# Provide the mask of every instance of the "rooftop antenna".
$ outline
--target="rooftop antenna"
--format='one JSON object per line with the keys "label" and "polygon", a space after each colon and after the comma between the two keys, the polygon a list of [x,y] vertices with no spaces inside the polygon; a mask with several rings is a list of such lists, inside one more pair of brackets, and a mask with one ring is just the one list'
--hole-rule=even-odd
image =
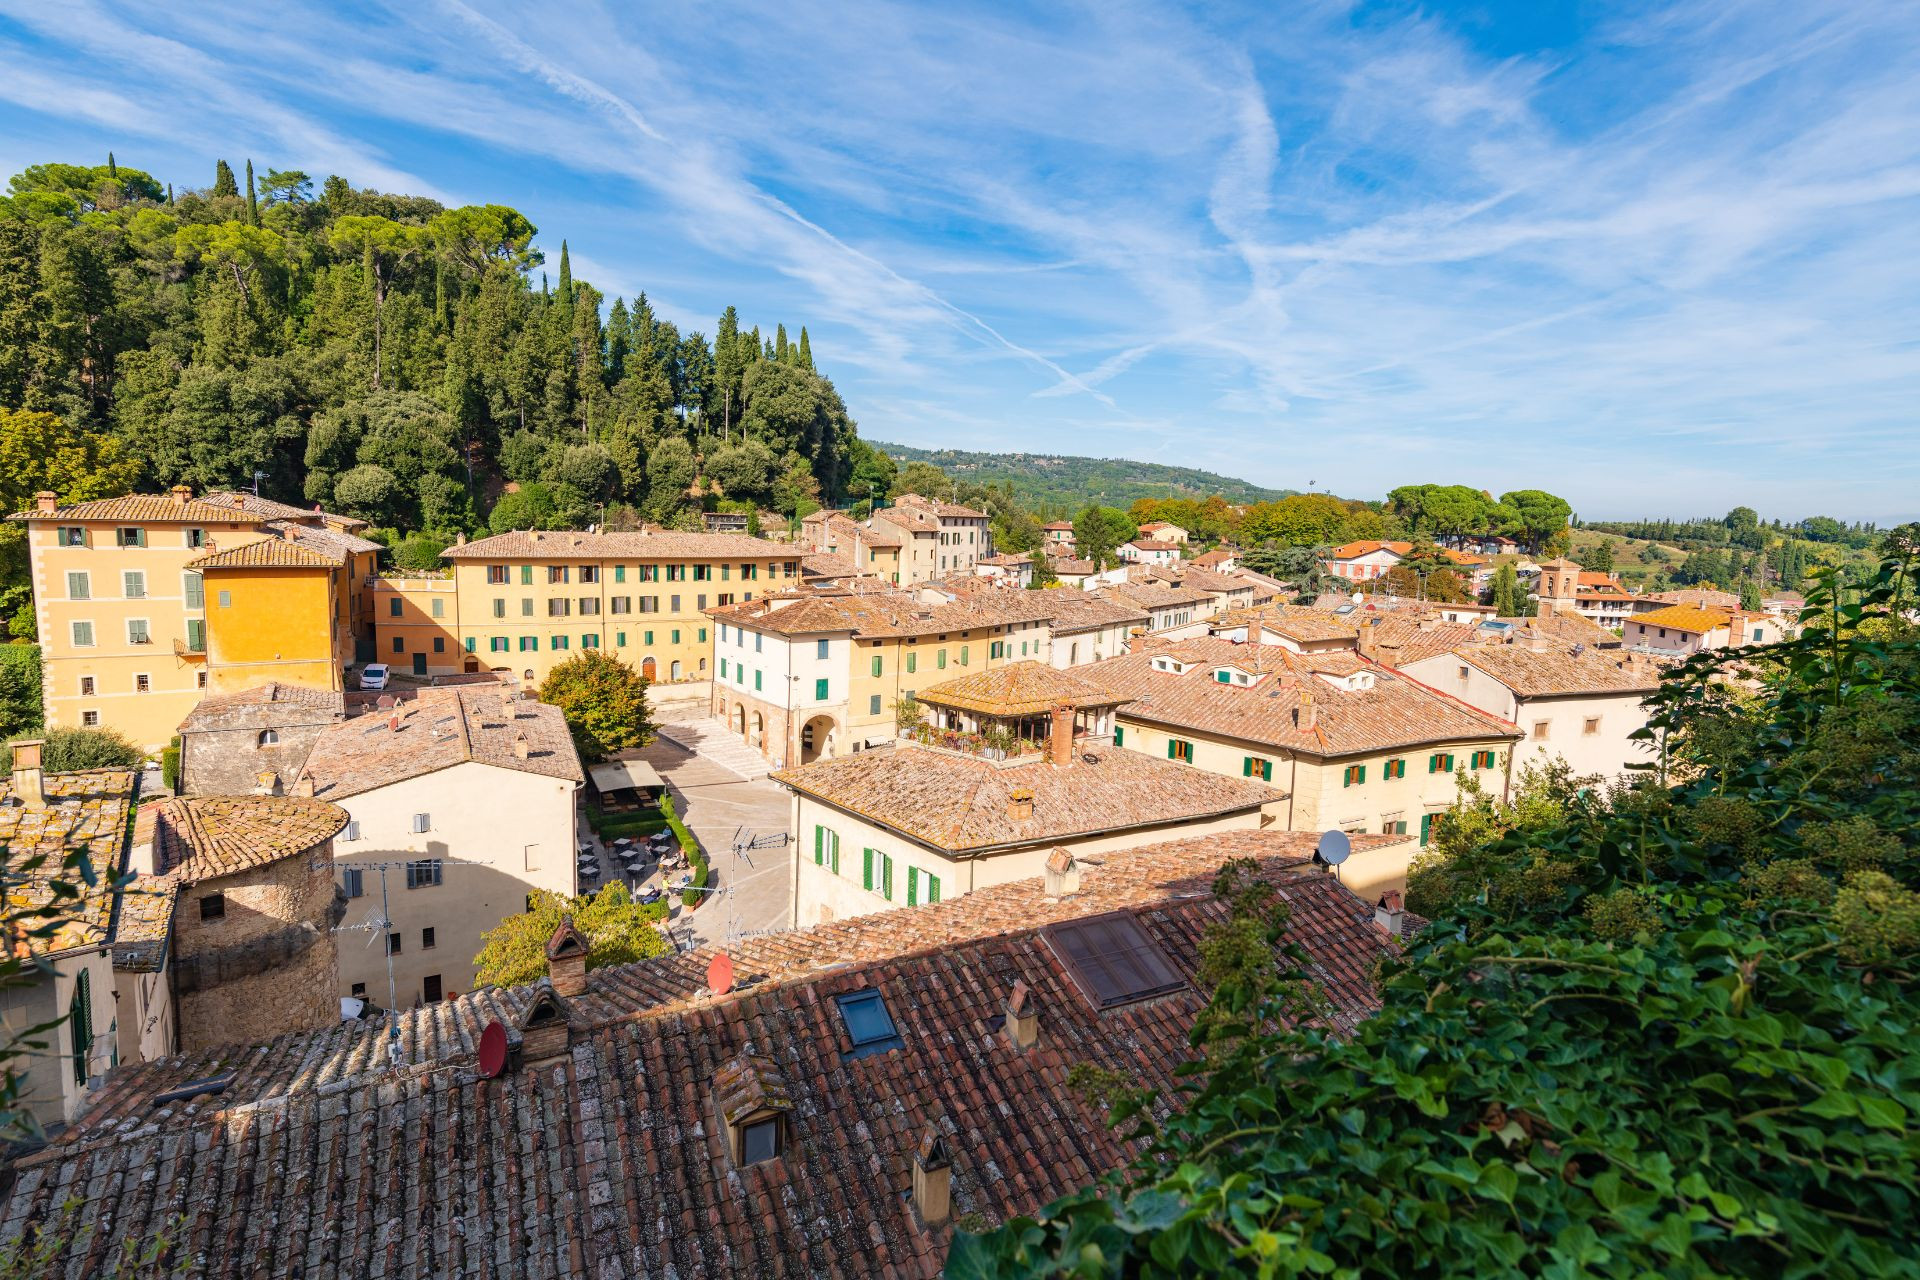
{"label": "rooftop antenna", "polygon": [[259,491],[260,481],[266,476],[266,472],[256,469],[252,473],[252,478],[253,496],[259,498]]}

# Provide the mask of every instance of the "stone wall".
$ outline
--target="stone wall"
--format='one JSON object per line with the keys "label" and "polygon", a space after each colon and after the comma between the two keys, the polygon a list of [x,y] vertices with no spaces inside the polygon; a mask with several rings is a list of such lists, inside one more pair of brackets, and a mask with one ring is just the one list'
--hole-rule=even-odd
{"label": "stone wall", "polygon": [[[172,966],[183,1053],[220,1044],[256,1042],[289,1031],[324,1027],[339,1021],[338,962],[334,928],[345,912],[345,899],[335,885],[331,839],[302,853],[260,867],[195,884],[182,892],[176,909]],[[202,902],[215,893],[225,897],[225,916],[204,920]]]}
{"label": "stone wall", "polygon": [[254,790],[258,773],[271,770],[279,775],[283,789],[289,788],[321,734],[338,720],[334,718],[315,722],[273,726],[279,742],[264,747],[259,745],[260,728],[193,732],[182,735],[181,792],[190,796],[247,795]]}

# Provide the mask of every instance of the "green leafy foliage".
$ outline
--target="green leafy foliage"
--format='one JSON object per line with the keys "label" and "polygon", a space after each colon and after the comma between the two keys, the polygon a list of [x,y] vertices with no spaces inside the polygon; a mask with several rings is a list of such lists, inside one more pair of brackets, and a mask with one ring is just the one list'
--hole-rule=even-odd
{"label": "green leafy foliage", "polygon": [[42,666],[39,648],[34,645],[10,644],[0,646],[0,737],[11,738],[30,735],[38,731],[43,722],[42,693]]}
{"label": "green leafy foliage", "polygon": [[129,769],[141,767],[145,755],[118,730],[100,728],[65,727],[27,736],[42,737],[42,767],[48,773],[103,769]]}
{"label": "green leafy foliage", "polygon": [[538,691],[542,701],[562,711],[581,757],[590,762],[602,760],[616,750],[644,745],[652,739],[654,729],[645,695],[649,683],[630,666],[596,649],[588,649],[552,668]]}
{"label": "green leafy foliage", "polygon": [[634,962],[667,953],[668,944],[655,925],[668,915],[665,899],[648,904],[634,902],[624,884],[615,882],[593,894],[570,898],[543,890],[533,893],[528,911],[507,916],[500,924],[482,934],[482,949],[475,959],[478,986],[517,986],[535,981],[547,973],[546,942],[567,918],[589,939],[588,969]]}
{"label": "green leafy foliage", "polygon": [[[950,1276],[1427,1275],[1532,1276],[1912,1275],[1911,1225],[1920,1201],[1920,1042],[1914,1022],[1920,906],[1920,638],[1906,618],[1920,561],[1907,549],[1858,588],[1824,574],[1812,598],[1830,623],[1786,644],[1694,659],[1651,699],[1650,764],[1638,784],[1606,794],[1561,773],[1532,776],[1511,805],[1471,796],[1439,825],[1440,852],[1414,878],[1433,923],[1380,973],[1380,1012],[1341,1037],[1300,1014],[1308,978],[1283,959],[1262,969],[1245,942],[1258,917],[1239,901],[1205,943],[1242,959],[1211,970],[1213,1006],[1244,1012],[1228,1037],[1194,1031],[1202,1069],[1177,1101],[1119,1085],[1091,1096],[1140,1136],[1140,1157],[1122,1173],[985,1235],[959,1234],[947,1262]],[[1721,692],[1734,664],[1758,688],[1735,700]],[[1740,752],[1726,749],[1729,713],[1750,728]]]}

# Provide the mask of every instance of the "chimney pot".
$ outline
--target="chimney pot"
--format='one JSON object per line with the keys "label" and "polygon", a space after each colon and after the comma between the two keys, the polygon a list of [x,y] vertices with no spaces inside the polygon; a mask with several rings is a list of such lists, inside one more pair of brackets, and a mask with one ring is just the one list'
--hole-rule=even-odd
{"label": "chimney pot", "polygon": [[1022,822],[1030,820],[1034,813],[1034,797],[1031,790],[1021,789],[1012,792],[1009,797],[1008,810],[1009,821]]}
{"label": "chimney pot", "polygon": [[1404,924],[1403,896],[1398,890],[1387,890],[1380,898],[1375,909],[1375,922],[1379,925],[1390,935],[1396,937],[1402,936]]}
{"label": "chimney pot", "polygon": [[237,510],[243,510],[245,502],[245,494],[237,492],[233,494],[233,507]]}
{"label": "chimney pot", "polygon": [[1005,1029],[1011,1043],[1016,1050],[1023,1052],[1037,1045],[1038,1031],[1037,1011],[1031,992],[1024,979],[1018,979],[1011,990],[1005,1010]]}
{"label": "chimney pot", "polygon": [[1051,722],[1048,746],[1049,758],[1056,767],[1063,767],[1071,763],[1073,755],[1074,724],[1075,710],[1071,703],[1061,702],[1051,708]]}
{"label": "chimney pot", "polygon": [[1079,863],[1065,847],[1055,847],[1045,864],[1044,883],[1045,893],[1050,899],[1070,896],[1078,891],[1080,871]]}
{"label": "chimney pot", "polygon": [[524,760],[528,759],[530,755],[530,744],[524,733],[516,733],[512,745],[512,753],[517,759]]}
{"label": "chimney pot", "polygon": [[280,789],[280,779],[278,773],[272,770],[262,770],[257,773],[254,794],[265,796],[270,796],[278,794]]}
{"label": "chimney pot", "polygon": [[912,1187],[915,1210],[922,1224],[931,1227],[943,1224],[951,1214],[951,1156],[937,1121],[924,1134],[914,1156]]}
{"label": "chimney pot", "polygon": [[184,505],[191,497],[191,487],[184,485],[175,485],[170,490],[171,499],[175,505]]}
{"label": "chimney pot", "polygon": [[13,793],[27,809],[44,809],[46,805],[42,765],[44,739],[25,739],[13,743],[11,779]]}
{"label": "chimney pot", "polygon": [[586,937],[576,928],[571,917],[566,917],[546,943],[549,980],[556,994],[568,998],[580,995],[585,989],[585,974],[590,945]]}
{"label": "chimney pot", "polygon": [[388,727],[391,732],[398,732],[401,724],[401,714],[396,710],[390,714],[388,721]]}
{"label": "chimney pot", "polygon": [[42,490],[36,493],[35,498],[36,509],[40,512],[47,513],[55,511],[58,506],[58,496],[54,492]]}
{"label": "chimney pot", "polygon": [[456,533],[455,545],[460,546],[464,546],[467,541],[467,536],[463,529]]}

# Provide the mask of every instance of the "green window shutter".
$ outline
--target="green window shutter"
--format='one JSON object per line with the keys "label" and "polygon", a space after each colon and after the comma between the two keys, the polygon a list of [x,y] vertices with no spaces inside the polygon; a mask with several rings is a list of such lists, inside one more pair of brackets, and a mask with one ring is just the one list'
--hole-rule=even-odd
{"label": "green window shutter", "polygon": [[830,853],[830,868],[834,875],[838,876],[840,872],[840,842],[837,832],[832,834]]}
{"label": "green window shutter", "polygon": [[1167,755],[1170,760],[1176,758],[1176,750],[1177,744],[1176,740],[1169,738],[1167,745]]}
{"label": "green window shutter", "polygon": [[1262,781],[1271,782],[1273,765],[1272,761],[1262,761]]}
{"label": "green window shutter", "polygon": [[1420,828],[1420,845],[1424,847],[1429,844],[1433,814],[1424,814],[1421,819]]}
{"label": "green window shutter", "polygon": [[756,669],[754,673],[754,687],[756,691],[762,690],[762,672]]}
{"label": "green window shutter", "polygon": [[1366,765],[1360,765],[1357,770],[1357,776],[1356,781],[1362,785],[1366,780]]}
{"label": "green window shutter", "polygon": [[875,851],[871,848],[863,848],[863,888],[870,891],[874,888],[874,861]]}
{"label": "green window shutter", "polygon": [[76,1084],[84,1085],[88,1077],[88,1057],[93,1035],[92,1026],[91,971],[83,969],[77,974],[70,1011],[70,1026],[73,1049],[73,1064]]}
{"label": "green window shutter", "polygon": [[1243,759],[1243,777],[1251,777],[1255,762],[1253,757],[1247,757]]}
{"label": "green window shutter", "polygon": [[815,696],[816,700],[823,701],[828,699],[829,680],[825,678],[821,678],[816,680],[815,685]]}
{"label": "green window shutter", "polygon": [[918,868],[910,866],[907,873],[907,897],[906,902],[908,906],[918,905]]}
{"label": "green window shutter", "polygon": [[929,874],[926,878],[928,887],[926,902],[931,903],[937,903],[941,900],[940,891],[940,879]]}
{"label": "green window shutter", "polygon": [[1440,756],[1437,754],[1430,756],[1429,767],[1429,774],[1438,772]]}
{"label": "green window shutter", "polygon": [[521,585],[532,585],[533,581],[533,569],[531,565],[523,565],[521,568]]}
{"label": "green window shutter", "polygon": [[878,655],[874,655],[871,660],[871,674],[875,677],[880,677],[882,674],[882,657]]}
{"label": "green window shutter", "polygon": [[909,651],[906,657],[906,669],[907,673],[911,674],[915,672],[917,668],[917,653]]}
{"label": "green window shutter", "polygon": [[890,902],[893,898],[893,859],[888,855],[882,854],[881,859],[881,885],[883,896]]}
{"label": "green window shutter", "polygon": [[816,865],[821,865],[824,861],[825,835],[825,828],[817,824],[815,828],[814,851],[814,857]]}
{"label": "green window shutter", "polygon": [[936,655],[936,669],[944,669],[947,664],[947,651],[941,648]]}
{"label": "green window shutter", "polygon": [[1114,730],[1114,743],[1116,747],[1123,745],[1124,741],[1124,728],[1116,723]]}

